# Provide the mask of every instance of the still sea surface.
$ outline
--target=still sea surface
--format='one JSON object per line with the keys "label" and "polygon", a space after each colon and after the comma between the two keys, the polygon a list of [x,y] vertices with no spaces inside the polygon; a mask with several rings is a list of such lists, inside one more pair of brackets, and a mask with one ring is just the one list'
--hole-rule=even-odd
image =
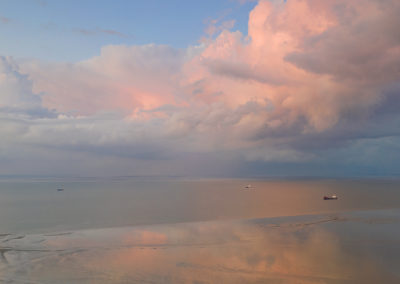
{"label": "still sea surface", "polygon": [[[34,180],[0,180],[0,233],[34,233],[96,228],[189,222],[220,220],[245,219],[316,214],[345,211],[400,208],[400,180],[241,180],[237,179],[227,180],[193,180],[130,178],[121,178],[106,181],[97,179],[55,180],[38,179]],[[322,196],[336,194],[340,198],[335,201],[324,201]],[[244,189],[247,184],[251,184],[251,189]],[[62,187],[65,191],[56,191]]]}

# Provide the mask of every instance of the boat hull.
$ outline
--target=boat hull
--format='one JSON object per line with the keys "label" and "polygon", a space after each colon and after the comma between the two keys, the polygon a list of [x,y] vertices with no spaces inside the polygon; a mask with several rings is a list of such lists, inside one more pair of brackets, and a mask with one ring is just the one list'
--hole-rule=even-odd
{"label": "boat hull", "polygon": [[323,199],[326,200],[336,200],[339,198],[335,197],[324,196]]}

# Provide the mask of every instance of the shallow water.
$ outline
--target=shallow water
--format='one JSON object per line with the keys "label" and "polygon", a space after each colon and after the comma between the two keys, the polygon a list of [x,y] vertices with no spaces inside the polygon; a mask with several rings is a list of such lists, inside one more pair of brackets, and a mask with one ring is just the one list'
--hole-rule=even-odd
{"label": "shallow water", "polygon": [[51,234],[9,235],[0,237],[2,257],[0,261],[0,282],[11,283],[400,283],[400,272],[397,267],[400,262],[400,210],[360,211],[322,215],[314,215],[233,221],[216,221],[73,231]]}
{"label": "shallow water", "polygon": [[[104,181],[96,180],[0,180],[0,233],[35,233],[82,229],[185,222],[258,218],[312,214],[327,212],[339,212],[348,210],[400,208],[400,182],[396,180],[311,180],[283,181],[271,180],[267,181],[255,180],[180,180],[164,179],[152,180],[130,178]],[[324,195],[334,193],[340,197],[338,201],[322,201]],[[251,190],[243,188],[248,184],[252,184]],[[63,187],[64,191],[58,192],[57,187]]]}

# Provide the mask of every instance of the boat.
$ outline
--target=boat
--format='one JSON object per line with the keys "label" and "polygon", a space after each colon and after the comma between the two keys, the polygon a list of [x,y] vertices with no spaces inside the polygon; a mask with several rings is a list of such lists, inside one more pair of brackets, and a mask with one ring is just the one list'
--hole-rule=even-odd
{"label": "boat", "polygon": [[61,192],[59,191],[64,191],[64,188],[57,188],[57,191]]}
{"label": "boat", "polygon": [[251,189],[253,187],[249,184],[244,187],[246,189]]}
{"label": "boat", "polygon": [[337,195],[332,195],[330,196],[324,196],[323,199],[326,200],[337,200],[338,199]]}

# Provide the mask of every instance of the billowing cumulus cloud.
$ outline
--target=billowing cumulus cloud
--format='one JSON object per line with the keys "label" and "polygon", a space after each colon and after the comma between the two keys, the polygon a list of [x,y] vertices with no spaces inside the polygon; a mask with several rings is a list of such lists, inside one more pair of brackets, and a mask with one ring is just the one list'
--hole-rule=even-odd
{"label": "billowing cumulus cloud", "polygon": [[173,101],[173,93],[183,57],[182,52],[167,46],[146,45],[144,46],[108,46],[103,48],[100,55],[79,63],[66,63],[62,64],[56,63],[28,62],[24,66],[24,71],[28,73],[34,84],[34,90],[45,93],[43,99],[46,106],[60,111],[78,114],[88,115],[103,111],[116,110],[122,110],[130,112],[137,110],[147,110]]}
{"label": "billowing cumulus cloud", "polygon": [[69,153],[84,153],[96,161],[102,157],[112,157],[124,167],[131,164],[133,173],[139,164],[154,174],[158,171],[178,174],[190,164],[198,171],[211,165],[228,167],[226,173],[232,173],[248,165],[247,172],[251,174],[252,165],[263,163],[269,165],[279,164],[284,173],[282,164],[307,165],[320,170],[320,164],[331,164],[331,168],[370,167],[374,160],[392,174],[397,162],[386,158],[396,155],[400,118],[398,114],[400,83],[400,36],[398,32],[400,5],[397,1],[335,1],[293,0],[289,1],[260,1],[250,13],[247,35],[233,29],[233,21],[210,32],[215,37],[202,40],[201,44],[183,49],[153,44],[138,46],[111,45],[103,47],[99,55],[74,63],[43,62],[35,60],[15,61],[5,58],[1,60],[0,102],[2,110],[20,109],[27,115],[29,109],[41,110],[42,116],[29,116],[4,123],[6,128],[23,130],[11,139],[33,148],[48,147],[63,157]]}
{"label": "billowing cumulus cloud", "polygon": [[41,101],[40,97],[36,94],[32,93],[32,82],[28,80],[27,76],[20,73],[18,69],[18,65],[10,58],[0,57],[0,107],[4,108],[23,109],[39,107],[41,105]]}

